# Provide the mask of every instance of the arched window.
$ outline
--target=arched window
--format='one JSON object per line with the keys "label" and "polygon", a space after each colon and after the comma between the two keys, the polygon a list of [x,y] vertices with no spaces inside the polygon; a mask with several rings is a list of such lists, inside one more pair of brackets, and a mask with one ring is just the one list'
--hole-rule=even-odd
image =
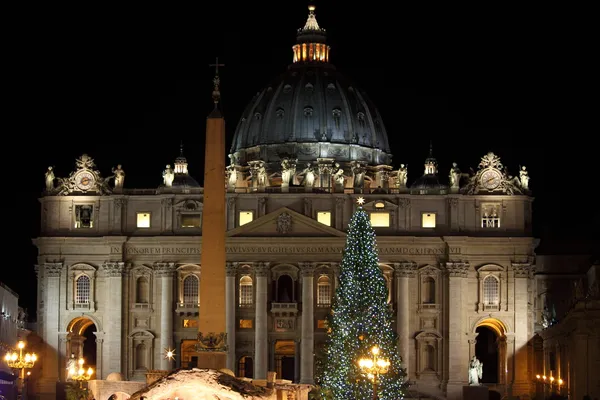
{"label": "arched window", "polygon": [[433,277],[428,276],[423,279],[422,286],[422,304],[436,304],[436,283]]}
{"label": "arched window", "polygon": [[196,275],[188,275],[183,282],[183,303],[195,307],[199,304],[199,283],[198,279]]}
{"label": "arched window", "polygon": [[499,282],[497,278],[492,275],[488,275],[483,281],[483,300],[484,306],[497,306],[499,303]]}
{"label": "arched window", "polygon": [[318,279],[317,284],[317,307],[329,307],[331,304],[331,285],[329,277],[325,275],[321,275]]}
{"label": "arched window", "polygon": [[149,303],[149,282],[147,277],[142,276],[137,278],[136,285],[136,303]]}
{"label": "arched window", "polygon": [[253,282],[251,276],[242,276],[239,282],[239,303],[240,307],[247,307],[253,305]]}
{"label": "arched window", "polygon": [[86,275],[80,275],[76,281],[76,304],[88,304],[90,299],[90,278]]}

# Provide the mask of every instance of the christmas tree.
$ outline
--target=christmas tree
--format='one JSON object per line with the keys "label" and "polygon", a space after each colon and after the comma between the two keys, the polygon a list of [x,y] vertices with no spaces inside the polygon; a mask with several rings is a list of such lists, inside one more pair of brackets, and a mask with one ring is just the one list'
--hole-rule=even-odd
{"label": "christmas tree", "polygon": [[373,358],[372,349],[376,346],[379,350],[378,357],[389,361],[388,371],[376,376],[378,399],[396,400],[401,399],[404,376],[397,348],[397,335],[392,328],[392,312],[387,303],[388,293],[384,276],[378,264],[378,256],[375,234],[370,224],[369,215],[361,206],[364,200],[360,198],[357,210],[350,221],[346,244],[340,268],[339,284],[336,290],[332,307],[328,320],[328,335],[323,359],[319,360],[317,382],[321,388],[321,393],[324,398],[335,400],[349,399],[364,400],[373,400],[373,375],[369,376],[358,364],[360,358]]}

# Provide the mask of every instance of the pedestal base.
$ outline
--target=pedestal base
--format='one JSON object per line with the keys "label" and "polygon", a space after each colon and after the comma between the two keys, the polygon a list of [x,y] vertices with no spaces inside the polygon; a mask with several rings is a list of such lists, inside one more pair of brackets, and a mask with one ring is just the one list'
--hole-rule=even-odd
{"label": "pedestal base", "polygon": [[218,370],[222,369],[227,368],[227,353],[223,352],[198,352],[198,357],[197,368],[204,369],[213,369]]}
{"label": "pedestal base", "polygon": [[485,386],[463,386],[463,400],[489,400],[489,389]]}

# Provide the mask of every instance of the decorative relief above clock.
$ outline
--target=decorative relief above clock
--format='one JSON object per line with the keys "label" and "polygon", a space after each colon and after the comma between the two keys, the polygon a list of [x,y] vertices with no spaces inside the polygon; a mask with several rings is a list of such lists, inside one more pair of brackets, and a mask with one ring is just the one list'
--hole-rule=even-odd
{"label": "decorative relief above clock", "polygon": [[[96,168],[94,160],[86,154],[84,154],[76,160],[76,170],[70,173],[67,178],[55,178],[53,170],[49,168],[46,174],[46,193],[52,195],[63,195],[86,194],[91,193],[104,195],[113,192],[108,184],[109,179],[114,178],[114,176],[104,179]],[[57,182],[56,186],[54,181]]]}
{"label": "decorative relief above clock", "polygon": [[520,176],[516,177],[510,176],[506,168],[501,162],[500,158],[493,153],[491,151],[481,158],[478,171],[470,179],[469,183],[464,187],[463,192],[467,194],[489,193],[506,194],[511,195],[528,193],[528,186],[529,178],[528,174],[521,173],[521,171],[526,171],[525,167],[521,167]]}

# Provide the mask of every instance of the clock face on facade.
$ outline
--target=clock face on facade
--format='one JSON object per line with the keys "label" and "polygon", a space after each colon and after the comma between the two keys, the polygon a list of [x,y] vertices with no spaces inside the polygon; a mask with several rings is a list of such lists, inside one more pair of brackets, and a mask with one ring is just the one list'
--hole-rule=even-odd
{"label": "clock face on facade", "polygon": [[94,176],[89,172],[87,171],[83,171],[79,173],[78,173],[75,178],[75,182],[77,186],[80,190],[86,191],[91,189],[94,186],[95,180]]}
{"label": "clock face on facade", "polygon": [[481,185],[486,189],[490,191],[496,189],[500,185],[502,180],[502,176],[500,172],[494,169],[488,169],[482,173],[481,178]]}

